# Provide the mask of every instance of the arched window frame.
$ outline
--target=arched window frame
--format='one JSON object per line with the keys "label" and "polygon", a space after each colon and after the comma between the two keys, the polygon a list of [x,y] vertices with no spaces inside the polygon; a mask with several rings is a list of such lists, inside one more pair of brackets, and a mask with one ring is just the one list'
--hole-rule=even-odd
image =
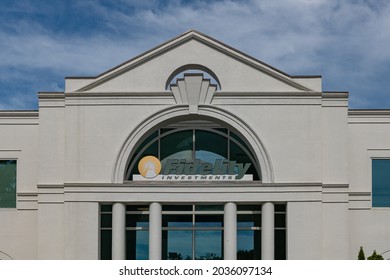
{"label": "arched window frame", "polygon": [[[190,128],[186,127],[187,128],[173,128],[167,127],[171,130],[165,132],[161,134],[160,131],[166,127],[155,130],[147,135],[149,136],[158,131],[158,135],[146,144],[142,141],[135,147],[130,155],[131,160],[130,161],[127,168],[126,175],[127,180],[129,180],[130,176],[135,164],[137,163],[139,158],[151,145],[160,140],[168,135],[183,131],[193,131],[194,136],[196,130],[201,130],[210,132],[215,133],[224,137],[229,141],[231,141],[244,151],[254,165],[256,171],[258,175],[260,181],[262,180],[262,176],[260,168],[258,163],[256,159],[253,155],[251,151],[246,148],[242,143],[230,135],[231,130],[226,128],[229,133],[224,133],[216,129],[199,126],[194,126]],[[134,154],[143,143],[144,145],[142,149],[136,154]],[[158,156],[161,161],[160,155]],[[228,151],[230,150],[228,147]],[[228,157],[230,158],[230,154]]]}

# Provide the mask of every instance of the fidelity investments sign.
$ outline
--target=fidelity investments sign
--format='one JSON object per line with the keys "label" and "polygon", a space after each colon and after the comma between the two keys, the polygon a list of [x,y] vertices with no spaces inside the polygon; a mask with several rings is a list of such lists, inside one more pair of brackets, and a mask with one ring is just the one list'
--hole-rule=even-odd
{"label": "fidelity investments sign", "polygon": [[236,161],[232,161],[217,159],[214,163],[202,162],[198,159],[193,161],[189,161],[182,159],[168,159],[163,167],[161,163],[155,156],[145,156],[140,161],[138,165],[138,170],[141,175],[133,175],[133,181],[234,181],[238,180],[243,181],[253,181],[253,174],[246,174],[252,163],[237,163]]}

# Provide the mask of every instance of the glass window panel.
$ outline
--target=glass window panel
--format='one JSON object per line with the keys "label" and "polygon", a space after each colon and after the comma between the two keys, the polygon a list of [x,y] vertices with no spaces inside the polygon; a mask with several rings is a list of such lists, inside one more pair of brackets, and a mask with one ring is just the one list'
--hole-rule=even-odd
{"label": "glass window panel", "polygon": [[100,239],[100,259],[103,260],[111,260],[112,258],[111,251],[112,253],[112,231],[110,230],[101,230]]}
{"label": "glass window panel", "polygon": [[[143,152],[137,159],[134,165],[133,166],[131,173],[131,175],[133,174],[140,174],[138,170],[138,164],[141,159],[146,156],[151,155],[157,157],[158,157],[158,142],[156,141]],[[129,177],[133,178],[131,176]],[[138,152],[137,153],[138,155]]]}
{"label": "glass window panel", "polygon": [[[232,141],[230,141],[230,159],[231,161],[235,161],[238,163],[251,163],[251,165],[246,173],[247,174],[253,174],[253,179],[255,180],[259,180],[259,177],[256,171],[255,165],[254,164],[244,150],[235,143]],[[238,170],[236,170],[236,173],[238,173]]]}
{"label": "glass window panel", "polygon": [[167,159],[180,159],[193,160],[193,134],[192,130],[187,130],[185,131],[180,131],[173,133],[161,138],[160,143],[160,149],[161,161],[163,166]]}
{"label": "glass window panel", "polygon": [[145,260],[149,259],[149,233],[148,231],[138,230],[127,230],[126,233],[126,259],[131,260]]}
{"label": "glass window panel", "polygon": [[200,260],[219,260],[223,258],[222,252],[223,244],[223,230],[208,231],[198,230],[195,233],[195,259]]}
{"label": "glass window panel", "polygon": [[372,207],[390,207],[390,159],[373,159],[372,162]]}
{"label": "glass window panel", "polygon": [[198,227],[223,227],[223,215],[196,215],[195,218],[195,226]]}
{"label": "glass window panel", "polygon": [[286,230],[275,230],[275,260],[286,260],[287,257],[286,252]]}
{"label": "glass window panel", "polygon": [[222,205],[195,205],[195,211],[224,211],[224,206]]}
{"label": "glass window panel", "polygon": [[237,217],[237,227],[240,228],[256,227],[260,227],[261,225],[261,214],[238,214]]}
{"label": "glass window panel", "polygon": [[136,230],[136,260],[148,260],[149,258],[149,232],[147,231],[138,230],[137,232]]}
{"label": "glass window panel", "polygon": [[214,163],[218,159],[227,159],[228,155],[228,141],[226,137],[220,135],[213,132],[201,130],[195,130],[195,159],[199,159],[203,162]]}
{"label": "glass window panel", "polygon": [[192,228],[192,215],[168,215],[164,214],[163,217],[163,222],[162,220],[163,227],[187,227]]}
{"label": "glass window panel", "polygon": [[276,204],[274,205],[275,209],[275,212],[286,212],[286,204]]}
{"label": "glass window panel", "polygon": [[230,134],[231,138],[235,139],[236,140],[244,147],[245,147],[252,156],[253,158],[254,156],[251,150],[247,144],[242,138],[243,137],[241,137],[234,133],[230,131]]}
{"label": "glass window panel", "polygon": [[192,207],[194,207],[191,205],[163,205],[162,207],[162,211],[192,211]]}
{"label": "glass window panel", "polygon": [[[132,169],[130,174],[139,174],[138,169],[138,163],[140,159],[147,155],[152,155],[158,157],[158,141],[156,141],[149,146],[138,158]],[[154,139],[158,137],[158,131],[155,131],[155,132],[148,136],[138,147],[134,153],[130,161],[128,168],[130,168],[131,164],[135,159],[135,158],[142,149],[143,148]],[[133,178],[131,177],[131,175],[129,179]]]}
{"label": "glass window panel", "polygon": [[261,232],[259,231],[245,230],[239,230],[237,233],[237,259],[240,260],[256,260],[261,259]]}
{"label": "glass window panel", "polygon": [[126,205],[126,211],[148,211],[149,209],[149,205]]}
{"label": "glass window panel", "polygon": [[0,208],[16,208],[16,160],[1,160],[0,163]]}
{"label": "glass window panel", "polygon": [[112,215],[111,213],[109,214],[101,214],[101,227],[104,228],[111,228],[112,226]]}
{"label": "glass window panel", "polygon": [[243,139],[233,132],[231,130],[230,133],[231,138],[235,139],[236,140],[245,147],[247,147],[247,145]]}
{"label": "glass window panel", "polygon": [[101,205],[101,212],[112,212],[112,205]]}
{"label": "glass window panel", "polygon": [[180,230],[171,230],[167,231],[163,231],[163,259],[174,260],[192,260],[192,240],[193,240],[192,236],[193,232],[190,230],[186,231]]}
{"label": "glass window panel", "polygon": [[285,228],[286,226],[286,216],[283,212],[282,214],[275,214],[275,227],[280,228]]}
{"label": "glass window panel", "polygon": [[261,206],[260,204],[258,205],[237,205],[237,211],[261,211]]}
{"label": "glass window panel", "polygon": [[[134,157],[147,145],[154,139],[156,139],[158,136],[158,131],[156,131],[153,133],[144,140],[138,147],[133,156]],[[152,144],[146,149],[144,153],[153,155],[157,156],[158,154],[158,150],[157,140],[156,142]]]}
{"label": "glass window panel", "polygon": [[127,214],[126,217],[126,227],[148,227],[149,225],[149,215],[145,214]]}

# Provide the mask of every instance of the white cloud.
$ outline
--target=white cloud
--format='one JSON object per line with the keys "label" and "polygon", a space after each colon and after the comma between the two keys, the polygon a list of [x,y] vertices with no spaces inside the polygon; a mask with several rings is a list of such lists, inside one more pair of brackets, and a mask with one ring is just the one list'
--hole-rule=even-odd
{"label": "white cloud", "polygon": [[339,89],[355,91],[359,100],[367,100],[366,93],[361,90],[358,83],[362,79],[372,80],[377,74],[389,69],[390,55],[388,48],[390,44],[390,1],[302,0],[290,0],[206,1],[196,1],[185,4],[180,1],[170,1],[162,5],[156,1],[137,3],[133,1],[121,0],[118,7],[103,6],[96,1],[76,2],[80,9],[88,9],[108,28],[103,32],[84,35],[57,34],[38,22],[18,21],[18,32],[11,33],[0,29],[0,67],[40,68],[56,72],[64,76],[75,75],[96,75],[189,29],[196,29],[249,54],[290,74],[323,74],[325,89]]}

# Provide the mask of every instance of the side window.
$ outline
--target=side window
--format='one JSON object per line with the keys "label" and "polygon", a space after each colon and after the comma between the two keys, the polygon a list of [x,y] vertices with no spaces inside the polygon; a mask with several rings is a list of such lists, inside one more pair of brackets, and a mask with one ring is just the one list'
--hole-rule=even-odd
{"label": "side window", "polygon": [[16,208],[16,160],[0,160],[0,208]]}
{"label": "side window", "polygon": [[372,162],[372,207],[390,207],[390,159],[373,159]]}

